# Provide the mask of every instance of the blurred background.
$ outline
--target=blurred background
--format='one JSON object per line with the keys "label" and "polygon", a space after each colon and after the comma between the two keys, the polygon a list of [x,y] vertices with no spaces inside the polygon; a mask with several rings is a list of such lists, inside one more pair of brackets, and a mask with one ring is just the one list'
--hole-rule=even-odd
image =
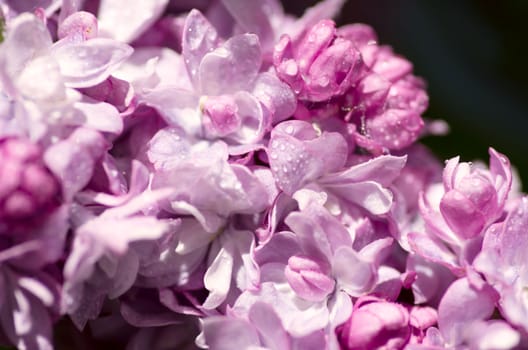
{"label": "blurred background", "polygon": [[[442,137],[429,137],[424,140],[440,158],[444,159],[460,155],[465,162],[477,159],[488,161],[488,147],[492,146],[498,151],[507,155],[519,171],[524,185],[524,191],[528,190],[528,80],[528,0],[450,0],[434,1],[412,0],[349,0],[337,20],[338,24],[360,22],[372,25],[378,34],[380,44],[389,44],[398,53],[406,57],[414,64],[415,74],[424,78],[428,83],[430,106],[424,116],[433,119],[444,119],[450,126],[450,134]],[[285,11],[300,15],[307,8],[318,1],[290,1],[284,0]]]}

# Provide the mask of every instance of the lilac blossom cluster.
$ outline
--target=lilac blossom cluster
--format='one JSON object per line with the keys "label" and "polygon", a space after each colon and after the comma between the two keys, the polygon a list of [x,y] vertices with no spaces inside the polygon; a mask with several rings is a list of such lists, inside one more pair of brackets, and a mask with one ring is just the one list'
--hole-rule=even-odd
{"label": "lilac blossom cluster", "polygon": [[380,44],[373,29],[364,24],[337,26],[332,19],[342,7],[343,0],[323,0],[298,18],[285,14],[278,0],[255,1],[237,0],[198,1],[140,0],[0,0],[4,36],[0,48],[0,341],[22,349],[58,349],[67,337],[71,348],[98,348],[93,344],[113,343],[129,350],[150,349],[397,349],[420,350],[457,349],[510,349],[528,347],[528,202],[506,157],[490,147],[489,164],[461,162],[457,156],[442,164],[418,140],[422,135],[442,132],[443,124],[422,119],[428,103],[424,82],[413,74],[412,63]]}

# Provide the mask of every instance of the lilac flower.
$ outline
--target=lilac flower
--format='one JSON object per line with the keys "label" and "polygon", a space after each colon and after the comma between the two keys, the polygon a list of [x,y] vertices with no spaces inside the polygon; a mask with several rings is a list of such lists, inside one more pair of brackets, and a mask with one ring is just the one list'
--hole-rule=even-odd
{"label": "lilac flower", "polygon": [[283,36],[275,48],[273,60],[278,76],[292,87],[300,99],[315,102],[326,101],[335,96],[343,95],[352,85],[356,84],[363,72],[364,68],[360,53],[353,42],[341,38],[336,35],[335,23],[328,20],[322,20],[307,31],[302,39],[294,44],[288,35]]}
{"label": "lilac flower", "polygon": [[[103,103],[94,103],[89,98],[85,98],[73,89],[93,86],[105,80],[121,61],[131,54],[132,48],[108,39],[97,38],[81,41],[71,40],[70,36],[83,37],[72,32],[58,43],[53,43],[50,35],[43,23],[37,18],[29,14],[23,14],[12,20],[7,30],[7,34],[0,53],[3,93],[16,105],[14,117],[10,115],[1,117],[11,119],[10,123],[22,124],[27,133],[35,140],[59,132],[56,125],[61,127],[82,125],[106,132],[120,133],[122,126],[122,122],[113,106]],[[84,26],[71,26],[70,31],[84,31]]]}
{"label": "lilac flower", "polygon": [[143,98],[146,103],[159,109],[169,124],[183,129],[192,136],[211,139],[222,138],[232,145],[245,144],[253,145],[259,143],[273,120],[281,120],[287,117],[293,112],[294,106],[293,96],[287,86],[279,81],[273,74],[268,72],[260,73],[261,61],[261,51],[258,37],[253,34],[243,34],[235,36],[223,43],[215,29],[199,11],[193,10],[187,17],[182,42],[183,58],[189,79],[177,82],[175,86],[155,89]]}
{"label": "lilac flower", "polygon": [[351,25],[336,30],[333,21],[321,21],[308,32],[302,40],[293,41],[285,35],[275,49],[274,64],[280,78],[287,82],[298,94],[299,102],[295,116],[300,119],[323,119],[333,116],[339,116],[356,127],[354,138],[357,144],[375,155],[382,154],[384,149],[399,150],[411,145],[419,136],[423,126],[421,115],[427,107],[427,97],[424,91],[424,84],[411,74],[412,67],[409,62],[394,55],[389,47],[379,47],[376,43],[377,38],[371,28],[363,25]]}
{"label": "lilac flower", "polygon": [[313,26],[319,21],[337,16],[344,3],[344,0],[328,0],[320,1],[306,10],[300,19],[285,13],[281,2],[277,0],[272,0],[265,2],[249,2],[241,0],[214,0],[204,2],[203,6],[195,2],[190,5],[180,1],[171,5],[179,10],[188,10],[195,8],[203,12],[218,30],[222,37],[230,37],[236,34],[246,32],[258,35],[262,47],[264,63],[269,64],[272,60],[274,46],[284,33],[293,38],[298,38],[309,28]]}
{"label": "lilac flower", "polygon": [[285,270],[286,278],[293,289],[299,296],[309,300],[319,301],[334,291],[334,278],[337,283],[337,288],[346,291],[349,295],[358,296],[369,292],[377,282],[377,268],[383,251],[391,246],[392,238],[372,242],[357,253],[352,247],[352,237],[343,225],[318,203],[310,199],[306,204],[300,203],[301,211],[291,213],[285,221],[299,239],[300,253],[292,254],[288,260],[288,264]]}
{"label": "lilac flower", "polygon": [[511,172],[508,159],[490,148],[490,172],[477,169],[470,169],[467,164],[459,164],[457,158],[450,160],[446,165],[444,172],[444,187],[446,192],[440,202],[440,211],[450,229],[460,238],[471,238],[478,234],[486,227],[500,217],[511,185]]}
{"label": "lilac flower", "polygon": [[484,274],[486,279],[500,294],[499,306],[502,315],[513,324],[528,330],[526,316],[528,312],[528,304],[526,300],[526,288],[528,276],[524,249],[526,240],[527,200],[525,196],[517,201],[515,206],[504,221],[491,226],[485,233],[482,249],[474,262],[475,268]]}
{"label": "lilac flower", "polygon": [[72,345],[53,341],[54,322],[60,328],[69,323],[79,329],[72,337],[86,348],[107,340],[127,349],[178,347],[220,349],[501,349],[520,348],[528,344],[527,272],[525,255],[528,205],[506,157],[490,148],[490,167],[448,159],[444,168],[416,139],[440,128],[425,124],[421,116],[429,104],[424,82],[413,74],[412,63],[379,43],[373,28],[357,23],[337,28],[331,18],[340,12],[344,0],[322,0],[299,18],[286,14],[278,0],[144,1],[0,0],[1,33],[0,54],[0,340],[27,350],[49,350]]}
{"label": "lilac flower", "polygon": [[482,237],[483,231],[498,219],[502,214],[511,185],[511,172],[508,159],[490,148],[490,170],[486,170],[479,167],[472,168],[470,164],[458,162],[458,158],[451,159],[446,165],[443,175],[443,186],[439,184],[431,187],[420,201],[420,208],[428,234],[411,233],[408,237],[414,251],[432,261],[443,264],[449,268],[456,274],[460,275],[466,265],[472,261],[478,251],[479,237]]}
{"label": "lilac flower", "polygon": [[292,337],[284,328],[281,321],[276,312],[268,303],[258,301],[251,305],[246,317],[237,317],[236,312],[231,316],[219,316],[207,318],[204,322],[203,329],[203,337],[199,340],[203,341],[203,345],[213,349],[231,349],[234,347],[246,348],[285,349],[319,349],[324,348],[325,344],[324,336],[322,332],[315,332],[309,335],[302,337]]}
{"label": "lilac flower", "polygon": [[218,141],[213,143],[197,140],[187,136],[179,129],[163,129],[152,138],[148,155],[156,170],[152,184],[153,188],[170,188],[174,191],[170,203],[171,211],[182,214],[191,214],[197,218],[208,232],[214,233],[223,226],[230,215],[237,213],[246,213],[251,214],[263,211],[269,201],[263,186],[250,169],[244,166],[228,163],[228,149],[225,143]]}
{"label": "lilac flower", "polygon": [[336,329],[339,339],[341,347],[348,350],[371,349],[380,349],[384,348],[393,349],[402,349],[408,342],[411,335],[411,331],[409,314],[406,308],[401,305],[371,298],[366,297],[358,300],[355,304],[350,319],[343,325]]}
{"label": "lilac flower", "polygon": [[[154,215],[143,215],[143,211],[154,205],[171,194],[171,190],[160,190],[158,191],[145,191],[133,197],[123,201],[114,207],[107,209],[97,216],[89,210],[80,206],[76,207],[76,230],[72,248],[64,267],[64,282],[61,311],[70,315],[78,328],[82,329],[88,320],[97,317],[101,309],[105,297],[115,298],[127,291],[134,283],[142,259],[140,247],[136,247],[137,251],[131,247],[133,242],[153,242],[160,238],[169,231],[176,222],[158,220]],[[141,177],[135,176],[137,180],[142,181]]]}
{"label": "lilac flower", "polygon": [[405,162],[405,157],[381,156],[370,161],[347,167],[348,151],[347,143],[341,134],[336,132],[325,132],[319,133],[316,128],[304,121],[286,121],[276,126],[271,133],[269,151],[270,166],[275,177],[279,188],[289,195],[312,183],[332,196],[341,199],[344,203],[339,205],[344,212],[351,203],[364,208],[376,216],[388,212],[392,203],[392,193],[386,188],[398,175]]}
{"label": "lilac flower", "polygon": [[414,350],[425,349],[514,349],[520,339],[520,334],[505,322],[500,320],[488,320],[494,309],[498,296],[495,290],[485,283],[479,286],[471,285],[468,279],[464,278],[456,281],[449,287],[442,299],[438,308],[438,328],[432,327],[428,329],[422,345],[414,345],[406,348]]}

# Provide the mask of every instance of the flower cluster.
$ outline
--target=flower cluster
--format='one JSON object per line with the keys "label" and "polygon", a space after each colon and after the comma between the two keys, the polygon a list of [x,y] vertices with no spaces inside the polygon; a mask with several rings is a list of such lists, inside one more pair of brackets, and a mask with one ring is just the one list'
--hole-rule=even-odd
{"label": "flower cluster", "polygon": [[0,46],[0,343],[26,349],[97,348],[105,343],[128,349],[397,349],[420,350],[455,349],[510,349],[528,346],[528,203],[505,156],[490,148],[489,165],[460,162],[458,156],[442,164],[417,140],[425,134],[442,132],[441,124],[422,119],[428,103],[424,82],[413,74],[412,63],[379,43],[373,30],[363,23],[337,27],[332,19],[344,5],[342,0],[322,0],[298,19],[285,13],[278,1],[214,0],[209,1],[135,0],[42,0],[1,0],[3,40]]}

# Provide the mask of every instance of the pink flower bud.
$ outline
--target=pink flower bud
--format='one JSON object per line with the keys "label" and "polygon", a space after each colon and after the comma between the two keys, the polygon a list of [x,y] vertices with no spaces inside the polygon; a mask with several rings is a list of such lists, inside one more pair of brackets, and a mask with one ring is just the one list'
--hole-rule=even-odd
{"label": "pink flower bud", "polygon": [[58,33],[58,37],[61,39],[67,38],[71,41],[77,42],[81,42],[87,40],[97,37],[98,33],[98,25],[97,18],[92,14],[88,12],[83,11],[79,11],[74,13],[66,18],[59,26]]}
{"label": "pink flower bud", "polygon": [[448,162],[444,171],[444,185],[446,192],[441,199],[439,208],[442,215],[451,230],[459,237],[465,239],[470,239],[480,234],[484,228],[500,216],[504,207],[506,197],[503,193],[505,187],[509,189],[511,182],[511,172],[508,164],[501,170],[497,165],[505,157],[490,149],[490,159],[493,164],[490,171],[481,167],[473,166],[467,163],[459,163],[457,158],[453,158]]}
{"label": "pink flower bud", "polygon": [[13,230],[24,225],[35,223],[57,205],[57,197],[59,193],[59,187],[57,181],[43,163],[39,147],[27,140],[15,138],[8,138],[0,141],[0,186],[0,222],[4,225],[0,225],[0,231]]}
{"label": "pink flower bud", "polygon": [[406,308],[399,304],[386,301],[372,297],[363,297],[358,300],[355,305],[351,317],[343,324],[335,329],[342,349],[353,350],[394,349],[401,349],[406,345],[410,338],[411,334],[410,317]]}
{"label": "pink flower bud", "polygon": [[205,118],[203,122],[205,129],[213,136],[225,136],[239,129],[241,124],[241,120],[237,114],[238,108],[232,96],[224,95],[222,96],[217,96],[205,97],[202,106]]}
{"label": "pink flower bud", "polygon": [[322,20],[309,30],[299,42],[293,43],[288,36],[283,36],[275,48],[273,60],[278,76],[284,81],[289,84],[298,95],[300,99],[315,102],[326,101],[335,96],[343,95],[359,78],[364,67],[360,53],[351,41],[337,36],[334,22],[330,20]]}
{"label": "pink flower bud", "polygon": [[294,255],[289,258],[285,271],[285,276],[293,290],[302,298],[311,301],[321,301],[334,290],[335,285],[335,281],[325,273],[329,269],[325,268],[324,264],[319,263],[307,257]]}

